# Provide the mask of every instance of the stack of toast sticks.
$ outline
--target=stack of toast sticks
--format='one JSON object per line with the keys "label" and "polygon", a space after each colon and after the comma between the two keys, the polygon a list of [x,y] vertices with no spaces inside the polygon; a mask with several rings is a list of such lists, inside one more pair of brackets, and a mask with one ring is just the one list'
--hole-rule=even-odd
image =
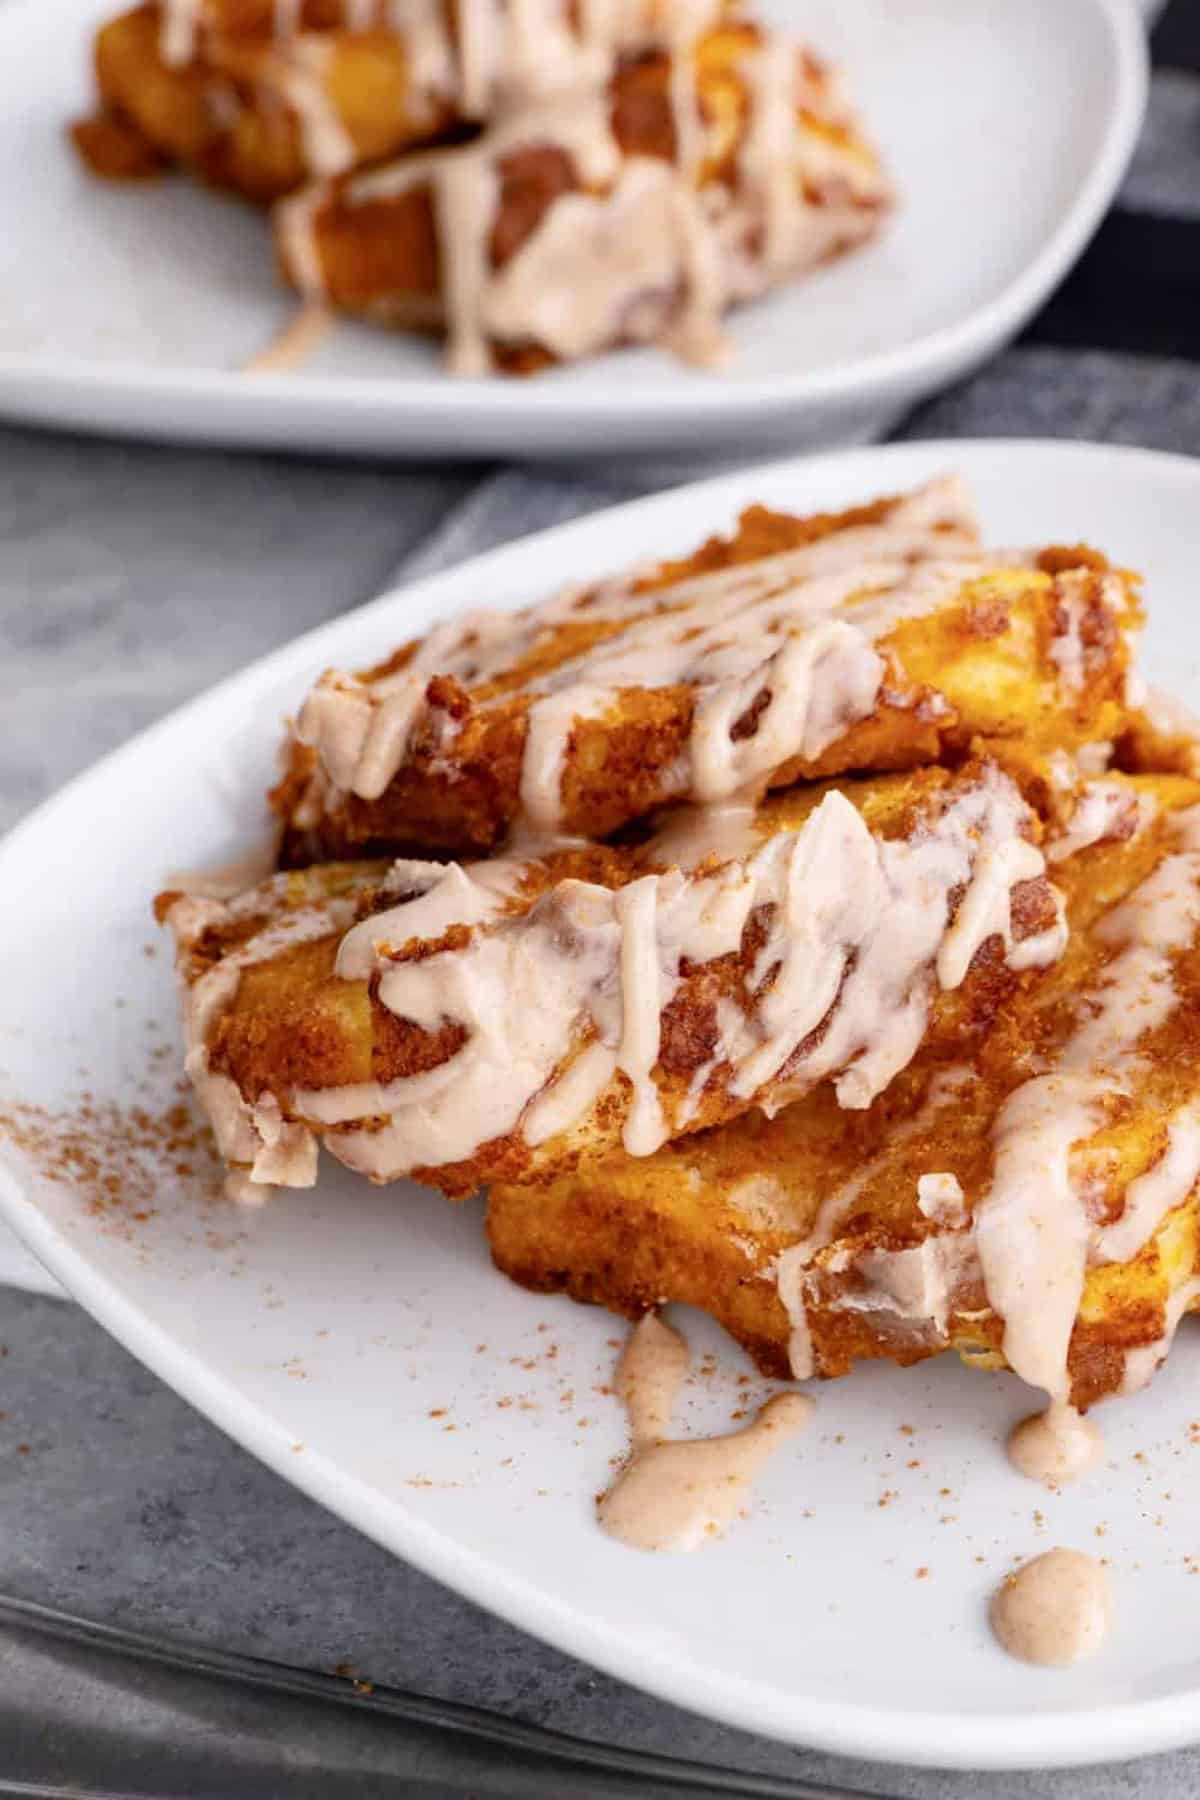
{"label": "stack of toast sticks", "polygon": [[1132,660],[1142,613],[1138,579],[1082,545],[988,552],[963,485],[950,478],[840,513],[803,517],[756,507],[689,556],[569,589],[524,610],[462,612],[366,671],[328,670],[305,697],[283,745],[276,873],[251,888],[197,880],[158,898],[177,945],[190,1073],[243,1201],[315,1182],[321,1149],[374,1183],[413,1178],[458,1199],[486,1186],[493,1259],[514,1280],[638,1316],[672,1299],[705,1308],[771,1376],[840,1375],[865,1356],[910,1363],[952,1346],[974,1364],[1009,1367],[1066,1407],[1144,1384],[1200,1290],[1200,779],[1187,720],[1143,691]]}
{"label": "stack of toast sticks", "polygon": [[94,46],[99,109],[73,129],[88,166],[108,178],[146,177],[174,164],[270,210],[277,261],[286,280],[309,303],[397,329],[443,334],[452,372],[529,374],[619,345],[661,341],[695,362],[723,357],[722,317],[731,309],[873,238],[893,202],[880,159],[859,128],[836,73],[808,49],[760,23],[732,0],[149,0],[101,27]]}

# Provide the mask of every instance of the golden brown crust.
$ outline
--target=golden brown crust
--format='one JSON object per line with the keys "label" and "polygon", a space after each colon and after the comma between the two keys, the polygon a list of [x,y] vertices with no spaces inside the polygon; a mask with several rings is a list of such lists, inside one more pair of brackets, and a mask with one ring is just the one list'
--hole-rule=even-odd
{"label": "golden brown crust", "polygon": [[[345,920],[310,941],[292,945],[242,971],[233,996],[216,1021],[208,1041],[210,1068],[231,1080],[250,1106],[272,1093],[284,1116],[323,1132],[296,1101],[297,1092],[343,1088],[366,1080],[388,1084],[441,1065],[463,1044],[461,1033],[425,1030],[383,1005],[376,982],[341,978],[334,970]],[[770,985],[757,970],[768,926],[768,912],[751,912],[737,950],[697,964],[680,963],[679,984],[663,1022],[663,1051],[653,1077],[663,1111],[673,1130],[700,1131],[747,1108],[750,1098],[730,1091],[734,1073],[728,1062],[713,1066],[697,1092],[694,1079],[711,1057],[718,1006],[753,1017]],[[619,1075],[574,1125],[533,1148],[520,1127],[474,1148],[466,1159],[412,1171],[454,1197],[467,1195],[489,1180],[543,1183],[598,1161],[618,1148],[633,1092]],[[301,873],[277,877],[234,916],[204,929],[186,948],[181,969],[192,982],[264,929],[325,896],[350,895],[359,918],[396,902],[379,884],[379,865],[317,865]],[[877,839],[911,839],[980,787],[984,772],[968,768],[959,777],[937,768],[840,786]],[[934,997],[927,1035],[930,1045],[970,1046],[1027,977],[1013,973],[996,938],[979,948],[960,987]],[[616,890],[654,867],[652,847],[569,849],[528,865],[522,888],[509,904],[509,916],[525,915],[540,898],[555,902],[564,882],[581,881]],[[760,828],[765,838],[801,827],[829,789],[814,785],[788,790],[763,805]],[[1012,921],[1016,941],[1036,937],[1054,923],[1055,909],[1045,879],[1020,884]],[[457,926],[438,942],[398,946],[390,966],[462,946],[467,935]],[[828,1028],[828,1018],[793,1051],[774,1079],[784,1084]],[[371,1121],[359,1119],[354,1130],[372,1129]]]}
{"label": "golden brown crust", "polygon": [[170,165],[169,160],[131,119],[106,111],[73,123],[68,130],[74,146],[92,174],[101,179],[116,181],[150,180],[159,177]]}
{"label": "golden brown crust", "polygon": [[[130,149],[120,153],[117,129],[163,163],[180,162],[206,182],[264,205],[292,191],[317,174],[308,161],[299,122],[280,80],[272,0],[225,0],[208,6],[192,60],[176,68],[161,56],[161,7],[148,0],[100,26],[93,48],[101,113],[75,129],[76,143],[92,167],[112,180],[139,173]],[[413,94],[406,36],[382,17],[368,31],[349,31],[340,0],[305,0],[300,27],[327,39],[321,90],[354,149],[354,167],[369,166],[408,151],[461,139],[477,128],[449,100]],[[338,270],[336,302],[357,311],[436,293],[427,252],[433,229],[426,191],[383,209],[369,207],[350,231],[330,222],[330,254]],[[512,255],[557,196],[578,186],[569,162],[558,150],[535,148],[515,153],[504,171],[504,196],[492,241],[497,262]],[[675,149],[664,56],[652,53],[627,58],[613,87],[616,138],[633,153],[670,159]],[[713,132],[712,172],[728,162],[744,119],[747,94],[731,72],[735,60],[758,42],[754,27],[728,26],[712,33],[697,52],[705,120]]]}
{"label": "golden brown crust", "polygon": [[[490,1195],[488,1231],[496,1265],[525,1287],[566,1293],[633,1317],[668,1299],[695,1305],[715,1316],[771,1376],[787,1374],[790,1325],[774,1279],[774,1260],[813,1232],[823,1199],[858,1180],[861,1185],[811,1266],[808,1317],[819,1374],[841,1376],[860,1359],[885,1358],[905,1365],[953,1346],[968,1361],[1001,1366],[1002,1323],[989,1307],[976,1262],[951,1258],[950,1304],[945,1326],[881,1300],[880,1259],[932,1242],[965,1243],[960,1226],[931,1221],[917,1207],[917,1178],[928,1171],[952,1169],[971,1203],[990,1179],[992,1125],[1005,1096],[1048,1062],[1077,1022],[1080,996],[1106,947],[1093,928],[1099,918],[1158,868],[1170,847],[1168,816],[1200,802],[1200,784],[1171,776],[1145,776],[1128,786],[1161,809],[1159,820],[1133,837],[1123,830],[1054,868],[1066,893],[1073,938],[1061,963],[984,1019],[973,1043],[930,1045],[865,1113],[847,1113],[827,1091],[814,1092],[770,1121],[753,1114],[667,1148],[637,1167],[622,1159],[536,1190],[497,1184]],[[1090,1267],[1069,1354],[1073,1400],[1084,1407],[1121,1389],[1128,1351],[1157,1343],[1164,1331],[1165,1301],[1200,1271],[1200,1192],[1169,1212],[1133,1259]],[[1141,1049],[1151,1071],[1128,1104],[1114,1103],[1111,1122],[1090,1152],[1090,1205],[1100,1223],[1121,1217],[1128,1183],[1163,1157],[1171,1114],[1200,1094],[1200,947],[1194,945],[1174,961],[1179,1005]],[[934,1080],[951,1063],[969,1070],[946,1110],[923,1111]]]}
{"label": "golden brown crust", "polygon": [[738,1245],[740,1220],[707,1209],[703,1224],[679,1219],[665,1194],[638,1210],[629,1205],[624,1192],[607,1189],[602,1169],[585,1184],[558,1184],[534,1191],[494,1183],[489,1200],[487,1226],[493,1262],[502,1273],[531,1291],[563,1294],[634,1320],[671,1299],[693,1305],[713,1315],[769,1377],[788,1378],[788,1322],[774,1283]]}
{"label": "golden brown crust", "polygon": [[[277,13],[276,0],[201,0],[198,23],[203,37],[221,39],[270,38],[274,32]],[[300,30],[326,32],[349,28],[362,9],[347,4],[347,0],[300,0],[296,24]],[[375,9],[378,16],[372,23],[381,23],[388,10],[386,0],[381,0]]]}
{"label": "golden brown crust", "polygon": [[[1056,572],[1011,570],[965,583],[958,598],[930,615],[899,622],[880,642],[889,674],[872,715],[848,728],[818,756],[789,758],[771,775],[772,788],[859,771],[889,771],[962,758],[976,738],[1050,749],[1119,734],[1125,727],[1124,688],[1130,653],[1125,635],[1141,621],[1135,585],[1089,551],[1078,578],[1067,573],[1069,551],[1044,551]],[[505,841],[519,812],[522,763],[535,682],[572,657],[617,635],[622,626],[611,618],[590,618],[585,594],[573,616],[545,634],[499,678],[471,687],[442,676],[426,688],[427,719],[416,730],[402,765],[378,800],[326,791],[318,821],[309,824],[304,805],[317,764],[313,751],[293,740],[270,804],[283,822],[282,864],[424,846],[479,855]],[[691,685],[622,690],[604,715],[576,719],[563,769],[563,830],[599,838],[671,801],[670,776],[691,734],[697,694]],[[665,563],[638,584],[648,597],[676,583],[812,545],[863,526],[885,523],[901,502],[887,499],[840,513],[798,517],[750,507],[730,537],[710,539],[689,558]],[[1072,581],[1084,660],[1078,693],[1063,694],[1054,651],[1062,616],[1062,579]],[[367,682],[405,669],[416,647],[408,643],[362,676]],[[1122,582],[1124,616],[1118,629],[1105,580]],[[447,747],[443,724],[453,724],[453,743]]]}
{"label": "golden brown crust", "polygon": [[[268,798],[283,823],[281,866],[294,867],[331,857],[425,848],[479,854],[494,850],[507,836],[518,809],[521,764],[530,699],[521,687],[616,633],[613,620],[589,620],[584,599],[580,614],[546,635],[499,680],[469,690],[451,678],[434,677],[426,693],[430,705],[457,727],[452,759],[448,759],[435,730],[418,737],[409,757],[378,802],[343,795],[315,826],[295,822],[318,764],[314,751],[291,738],[283,776]],[[666,688],[625,695],[617,718],[578,721],[566,775],[564,828],[600,838],[664,803],[662,774],[678,757],[690,730],[695,698],[692,689]],[[841,511],[796,517],[755,505],[745,510],[731,536],[710,538],[690,557],[665,561],[636,584],[649,595],[682,581],[807,547],[843,532],[883,523],[901,502],[897,496]],[[844,758],[828,756],[803,771],[817,777],[857,768],[888,770],[937,759],[941,739],[937,725],[899,703],[882,718],[857,726]],[[362,674],[367,681],[393,675],[408,666],[416,645],[408,643]],[[494,704],[503,693],[513,694],[506,707]]]}
{"label": "golden brown crust", "polygon": [[[422,179],[394,194],[359,196],[352,181],[344,179],[315,194],[311,223],[313,247],[322,269],[324,295],[337,309],[403,328],[410,326],[414,307],[436,306],[441,288],[431,181]],[[736,180],[738,154],[746,133],[751,99],[744,65],[763,42],[764,32],[752,23],[726,23],[701,36],[694,48],[698,102],[706,136],[706,152],[695,178],[701,187],[730,187]],[[499,269],[511,259],[565,194],[591,191],[568,153],[556,145],[534,143],[512,149],[499,160],[500,199],[489,243],[491,266]],[[609,114],[613,140],[623,156],[674,162],[677,152],[670,55],[663,49],[651,49],[622,58],[611,81]],[[529,374],[555,360],[547,349],[534,341],[506,341],[494,345],[501,372]],[[837,250],[852,247],[887,210],[882,194],[854,202],[865,224]],[[878,167],[866,142],[846,130],[843,139],[866,167]],[[289,257],[285,232],[278,239],[284,279],[300,281]],[[825,72],[814,63],[815,79],[825,80]],[[382,152],[369,160],[383,162]]]}
{"label": "golden brown crust", "polygon": [[[161,9],[149,2],[102,25],[95,40],[94,55],[100,114],[73,127],[74,140],[92,169],[112,179],[142,174],[132,146],[140,144],[142,160],[182,164],[209,185],[229,189],[257,204],[269,204],[312,177],[299,123],[278,78],[275,46],[254,5],[217,8],[228,16],[225,30],[202,34],[195,59],[179,68],[167,64],[161,55]],[[392,30],[332,33],[322,82],[329,102],[361,165],[451,137],[464,127],[449,105],[413,104],[403,37]],[[341,9],[309,2],[314,29],[328,28]]]}
{"label": "golden brown crust", "polygon": [[1132,708],[1117,736],[1114,748],[1114,766],[1132,774],[1170,773],[1193,778],[1200,776],[1200,726],[1186,707],[1160,694],[1152,705]]}

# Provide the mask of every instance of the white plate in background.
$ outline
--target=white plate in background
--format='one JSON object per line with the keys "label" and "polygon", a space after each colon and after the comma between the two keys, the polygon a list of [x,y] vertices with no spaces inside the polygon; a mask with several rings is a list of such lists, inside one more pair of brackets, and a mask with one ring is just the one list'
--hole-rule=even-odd
{"label": "white plate in background", "polygon": [[[184,1178],[161,1179],[152,1198],[96,1212],[73,1179],[48,1180],[34,1158],[0,1138],[0,1211],[63,1284],[138,1357],[276,1471],[399,1554],[526,1629],[662,1697],[749,1729],[840,1752],[929,1764],[1008,1767],[1094,1761],[1171,1747],[1200,1736],[1200,1616],[1189,1568],[1200,1504],[1195,1332],[1185,1327],[1170,1364],[1146,1394],[1102,1409],[1108,1461],[1074,1490],[1046,1495],[1008,1468],[1002,1434],[1031,1401],[1011,1377],[967,1372],[950,1359],[908,1373],[880,1366],[819,1388],[815,1425],[771,1465],[746,1520],[697,1557],[642,1557],[601,1536],[592,1502],[626,1440],[608,1383],[621,1327],[603,1313],[524,1294],[489,1269],[477,1205],[458,1208],[415,1188],[373,1189],[328,1166],[318,1186],[250,1214],[197,1196]],[[328,662],[370,663],[407,634],[464,605],[516,603],[643,556],[684,552],[754,499],[801,510],[846,504],[958,466],[976,485],[989,535],[999,542],[1095,540],[1149,575],[1148,673],[1196,699],[1200,630],[1194,587],[1200,464],[1120,449],[1012,443],[906,445],[744,472],[596,515],[492,553],[372,603],[274,654],[152,728],[62,791],[0,844],[0,1116],[18,1101],[59,1113],[86,1087],[97,1106],[170,1105],[179,1068],[172,971],[149,917],[149,899],[168,869],[217,859],[259,824],[282,715]],[[986,1597],[1013,1560],[1060,1542],[1111,1556],[1120,1617],[1111,1644],[1095,1662],[1064,1672],[1038,1671],[1004,1657],[985,1627]],[[747,1396],[734,1385],[745,1363],[715,1328],[689,1316],[688,1335],[718,1353],[715,1374],[690,1388],[683,1423],[720,1429]]]}
{"label": "white plate in background", "polygon": [[[142,436],[331,453],[554,456],[644,451],[706,451],[842,443],[877,432],[906,405],[969,371],[1015,334],[1067,272],[1106,210],[1133,148],[1146,101],[1145,43],[1131,0],[805,0],[804,35],[843,64],[867,127],[881,144],[902,193],[902,207],[879,242],[742,312],[733,324],[738,357],[726,373],[695,372],[652,350],[622,353],[527,381],[454,382],[442,374],[432,345],[345,323],[303,371],[250,382],[236,371],[278,331],[291,304],[276,285],[264,223],[248,209],[177,180],[124,187],[93,181],[75,162],[63,126],[88,106],[87,45],[96,22],[113,10],[113,0],[8,0],[0,9],[0,417]],[[763,12],[795,26],[796,0],[764,0]]]}

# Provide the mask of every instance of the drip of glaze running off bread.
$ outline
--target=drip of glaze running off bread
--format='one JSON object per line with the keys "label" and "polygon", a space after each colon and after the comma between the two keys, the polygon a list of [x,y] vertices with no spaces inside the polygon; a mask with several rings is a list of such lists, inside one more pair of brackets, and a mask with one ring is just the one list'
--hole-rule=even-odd
{"label": "drip of glaze running off bread", "polygon": [[724,1436],[673,1441],[666,1436],[679,1387],[687,1375],[688,1351],[683,1337],[654,1314],[647,1314],[632,1330],[618,1367],[615,1386],[628,1414],[631,1442],[630,1456],[610,1490],[598,1501],[598,1518],[605,1532],[631,1547],[651,1551],[691,1551],[720,1536],[747,1503],[755,1475],[785,1443],[805,1430],[813,1411],[813,1401],[799,1394],[780,1394],[767,1402],[749,1426]]}

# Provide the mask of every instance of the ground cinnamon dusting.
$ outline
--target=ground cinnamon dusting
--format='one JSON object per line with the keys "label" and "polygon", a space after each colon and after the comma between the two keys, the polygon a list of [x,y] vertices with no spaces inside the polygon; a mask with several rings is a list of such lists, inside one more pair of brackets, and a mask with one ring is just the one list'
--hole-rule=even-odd
{"label": "ground cinnamon dusting", "polygon": [[0,1104],[0,1133],[33,1162],[44,1180],[73,1186],[90,1216],[119,1216],[126,1221],[144,1223],[155,1216],[162,1184],[170,1178],[195,1179],[211,1187],[214,1196],[220,1192],[223,1174],[209,1131],[180,1099],[156,1112],[142,1105],[121,1105],[84,1093],[73,1105],[53,1110],[17,1101]]}

